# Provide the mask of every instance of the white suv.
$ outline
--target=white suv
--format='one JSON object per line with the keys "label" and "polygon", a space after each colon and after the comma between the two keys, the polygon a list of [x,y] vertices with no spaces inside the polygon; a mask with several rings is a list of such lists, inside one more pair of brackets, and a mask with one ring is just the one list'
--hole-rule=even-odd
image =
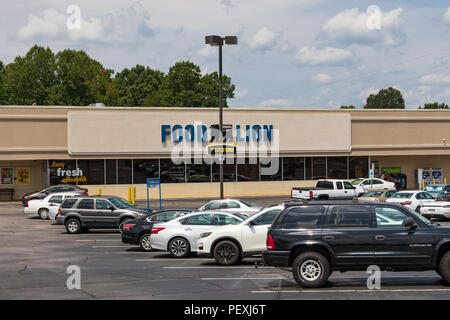
{"label": "white suv", "polygon": [[266,239],[268,229],[278,214],[284,209],[284,204],[270,207],[264,209],[249,218],[238,224],[226,226],[215,229],[211,232],[206,232],[201,234],[200,238],[197,242],[197,253],[203,256],[214,257],[217,263],[221,265],[231,265],[235,264],[245,257],[259,254],[266,249]]}

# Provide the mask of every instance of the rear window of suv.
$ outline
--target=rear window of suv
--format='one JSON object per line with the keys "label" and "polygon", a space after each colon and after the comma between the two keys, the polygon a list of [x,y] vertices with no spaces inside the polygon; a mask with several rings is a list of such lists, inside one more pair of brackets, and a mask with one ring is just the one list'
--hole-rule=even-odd
{"label": "rear window of suv", "polygon": [[71,199],[69,198],[67,199],[62,203],[61,208],[72,208],[75,203],[77,202],[77,199]]}
{"label": "rear window of suv", "polygon": [[312,229],[317,227],[322,224],[322,218],[324,210],[324,206],[302,206],[292,208],[285,214],[282,222],[279,228],[286,229]]}

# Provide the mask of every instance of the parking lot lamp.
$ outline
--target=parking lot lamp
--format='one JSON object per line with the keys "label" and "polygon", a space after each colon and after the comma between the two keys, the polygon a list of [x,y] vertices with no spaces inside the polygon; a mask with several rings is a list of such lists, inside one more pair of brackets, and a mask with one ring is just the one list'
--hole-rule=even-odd
{"label": "parking lot lamp", "polygon": [[[231,45],[237,45],[237,36],[227,36],[223,37],[215,35],[205,36],[205,44],[213,46],[218,46],[219,50],[219,131],[222,137],[223,135],[223,95],[222,72],[222,48],[224,44]],[[220,186],[220,199],[224,199],[223,184],[223,159],[224,161],[223,153],[223,149],[221,154],[220,152],[219,166]]]}

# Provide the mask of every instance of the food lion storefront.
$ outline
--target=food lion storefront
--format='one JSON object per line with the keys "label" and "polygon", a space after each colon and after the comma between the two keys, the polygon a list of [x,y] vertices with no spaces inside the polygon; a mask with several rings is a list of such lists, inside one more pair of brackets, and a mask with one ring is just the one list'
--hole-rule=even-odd
{"label": "food lion storefront", "polygon": [[[369,170],[373,165],[375,177],[402,177],[400,186],[410,189],[418,187],[416,173],[421,168],[438,182],[446,178],[450,168],[450,150],[447,142],[450,137],[450,112],[435,110],[324,110],[278,109],[240,109],[232,108],[224,110],[225,138],[219,137],[217,128],[218,110],[214,108],[148,108],[40,107],[2,106],[0,112],[0,189],[14,189],[14,199],[19,199],[25,193],[58,184],[75,184],[85,186],[95,195],[100,187],[103,194],[112,194],[127,197],[129,185],[136,187],[137,198],[146,198],[146,178],[160,178],[162,183],[162,197],[167,198],[198,197],[204,198],[215,197],[219,194],[219,164],[221,151],[228,152],[224,160],[225,197],[289,195],[292,186],[314,186],[315,180],[323,178],[352,179],[369,176]],[[157,197],[157,190],[151,189],[151,197]]]}

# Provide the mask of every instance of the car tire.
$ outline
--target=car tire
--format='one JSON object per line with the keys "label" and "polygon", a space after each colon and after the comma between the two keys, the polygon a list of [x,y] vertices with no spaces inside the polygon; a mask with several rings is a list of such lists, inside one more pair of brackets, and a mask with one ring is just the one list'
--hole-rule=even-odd
{"label": "car tire", "polygon": [[172,239],[169,243],[168,249],[171,256],[177,258],[183,258],[187,257],[190,253],[190,246],[189,241],[183,238],[179,237]]}
{"label": "car tire", "polygon": [[226,240],[220,242],[214,247],[213,254],[215,260],[217,264],[222,265],[233,265],[239,262],[241,254],[239,247],[235,243],[231,241]]}
{"label": "car tire", "polygon": [[439,265],[439,270],[438,274],[444,279],[448,286],[449,284],[450,286],[450,251],[449,251],[445,253],[440,260]]}
{"label": "car tire", "polygon": [[302,253],[296,257],[293,263],[292,267],[292,271],[294,278],[299,285],[306,288],[315,288],[322,287],[327,281],[330,275],[330,264],[328,260],[322,254],[312,251]]}
{"label": "car tire", "polygon": [[125,218],[127,219],[122,220],[119,225],[119,229],[120,233],[123,233],[123,229],[124,225],[134,219]]}
{"label": "car tire", "polygon": [[49,210],[45,208],[41,208],[40,210],[39,208],[38,215],[39,215],[41,219],[49,219],[48,213],[49,215]]}
{"label": "car tire", "polygon": [[139,245],[142,251],[148,252],[153,250],[152,249],[150,243],[150,233],[146,233],[142,235],[139,240]]}
{"label": "car tire", "polygon": [[67,233],[72,234],[74,234],[81,233],[82,229],[80,221],[77,219],[71,218],[73,219],[69,219],[65,224],[65,226]]}

